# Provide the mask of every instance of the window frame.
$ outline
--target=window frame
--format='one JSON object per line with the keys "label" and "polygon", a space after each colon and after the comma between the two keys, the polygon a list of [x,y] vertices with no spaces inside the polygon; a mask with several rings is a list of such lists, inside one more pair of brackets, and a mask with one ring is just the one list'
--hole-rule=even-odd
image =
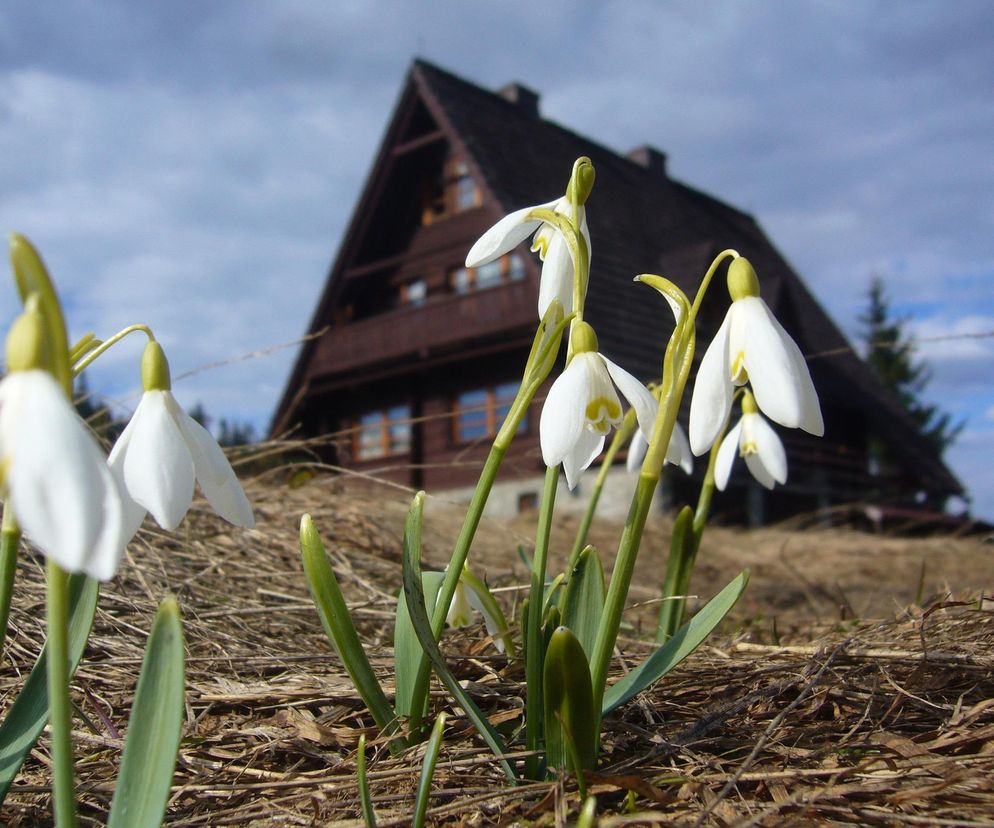
{"label": "window frame", "polygon": [[[464,445],[495,437],[515,399],[519,386],[516,380],[486,386],[464,389],[453,396],[451,408],[451,439],[455,445]],[[481,434],[465,435],[461,427],[461,417],[464,413],[479,415],[482,411],[484,415],[485,432]],[[471,395],[485,394],[484,403],[468,406],[460,401]],[[526,434],[530,423],[527,410],[517,430],[517,435]],[[479,418],[475,416],[472,421],[475,425]]]}
{"label": "window frame", "polygon": [[[413,438],[413,424],[410,404],[409,403],[378,408],[366,412],[355,417],[352,430],[351,453],[353,462],[366,462],[393,457],[399,457],[410,454]],[[376,441],[371,444],[379,446],[376,453],[364,454],[363,436],[378,432]],[[401,442],[402,448],[396,448],[392,430],[398,426],[406,427],[407,435],[405,440]]]}
{"label": "window frame", "polygon": [[[446,279],[448,291],[453,294],[460,295],[466,295],[480,291],[484,291],[504,285],[519,283],[524,281],[527,275],[524,257],[519,253],[513,251],[503,255],[492,262],[487,263],[478,267],[468,267],[461,265],[449,268],[446,272]],[[478,271],[495,265],[499,266],[499,276],[495,279],[490,279],[481,285],[478,276]],[[465,288],[461,290],[457,283],[457,275],[461,273],[466,273]],[[518,266],[513,266],[516,261]]]}

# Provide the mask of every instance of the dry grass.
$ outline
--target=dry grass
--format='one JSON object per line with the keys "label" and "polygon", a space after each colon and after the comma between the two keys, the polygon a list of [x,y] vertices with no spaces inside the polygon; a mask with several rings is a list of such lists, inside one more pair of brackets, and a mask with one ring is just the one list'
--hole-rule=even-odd
{"label": "dry grass", "polygon": [[[992,548],[970,539],[899,540],[839,531],[769,531],[714,530],[707,534],[693,588],[706,598],[747,565],[753,582],[722,633],[654,689],[606,720],[603,765],[592,781],[605,824],[768,825],[802,824],[994,825],[994,616],[977,596],[994,588]],[[358,820],[354,751],[360,732],[375,743],[376,732],[326,640],[307,594],[296,545],[297,521],[305,510],[315,517],[376,668],[390,690],[392,607],[400,582],[399,541],[408,499],[404,492],[350,493],[326,475],[292,489],[274,473],[249,485],[259,520],[255,531],[234,531],[206,512],[193,513],[179,533],[143,532],[119,578],[103,589],[93,636],[74,682],[82,824],[103,825],[144,643],[156,603],[169,591],[179,596],[188,644],[187,722],[167,823],[176,826],[326,825]],[[577,790],[571,779],[509,787],[458,711],[452,711],[429,814],[437,824],[563,824],[577,813]],[[451,662],[483,709],[508,732],[521,722],[522,668],[481,646],[475,631],[445,638]],[[41,566],[26,556],[22,561],[0,686],[7,706],[42,642],[43,590]],[[484,521],[470,561],[512,603],[525,576],[513,546],[530,543],[530,520]],[[370,761],[372,791],[381,826],[407,824],[420,765],[418,749],[393,759],[378,744]],[[638,636],[639,626],[651,620],[668,522],[652,523],[632,595],[634,628],[615,667],[624,670],[648,649]],[[43,737],[0,811],[7,826],[49,825],[47,748]],[[444,564],[462,512],[438,499],[428,500],[424,558],[430,566]],[[552,542],[560,561],[567,552],[575,523],[558,525]],[[602,526],[594,536],[603,549],[613,546],[619,526]],[[915,605],[923,564],[927,611]],[[448,709],[448,698],[439,690],[435,706]]]}

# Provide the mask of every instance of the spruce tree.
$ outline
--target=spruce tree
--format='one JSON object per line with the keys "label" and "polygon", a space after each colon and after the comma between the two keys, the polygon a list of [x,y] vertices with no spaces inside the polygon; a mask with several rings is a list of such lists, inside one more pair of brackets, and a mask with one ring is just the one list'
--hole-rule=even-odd
{"label": "spruce tree", "polygon": [[862,337],[866,350],[866,361],[915,422],[919,431],[935,448],[940,455],[951,445],[963,427],[963,422],[953,423],[950,413],[941,411],[938,406],[924,402],[921,396],[931,379],[931,373],[927,365],[913,358],[914,343],[904,330],[908,319],[893,317],[882,279],[874,276],[869,289],[867,311],[858,318],[863,327]]}

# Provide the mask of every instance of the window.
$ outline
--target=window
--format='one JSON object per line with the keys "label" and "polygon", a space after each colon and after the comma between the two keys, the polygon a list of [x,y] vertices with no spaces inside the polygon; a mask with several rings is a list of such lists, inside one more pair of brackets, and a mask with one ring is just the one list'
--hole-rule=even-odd
{"label": "window", "polygon": [[410,408],[407,404],[381,410],[373,411],[363,415],[359,419],[354,438],[353,457],[359,460],[365,460],[406,453],[410,450],[411,435]]}
{"label": "window", "polygon": [[[487,388],[475,389],[459,394],[455,401],[453,414],[454,426],[454,437],[457,442],[467,442],[494,436],[508,414],[518,390],[518,382],[510,382]],[[518,433],[524,432],[527,428],[527,414],[519,424]]]}
{"label": "window", "polygon": [[481,202],[481,193],[467,163],[459,159],[450,157],[445,163],[442,172],[427,188],[422,211],[422,223],[427,225],[463,211],[479,206]]}
{"label": "window", "polygon": [[427,285],[424,279],[416,279],[400,286],[400,300],[402,305],[419,306],[425,303],[427,296]]}
{"label": "window", "polygon": [[507,282],[515,282],[523,280],[525,276],[525,266],[521,254],[511,253],[475,268],[458,267],[449,271],[448,278],[450,290],[459,294],[465,294],[475,290],[483,290]]}

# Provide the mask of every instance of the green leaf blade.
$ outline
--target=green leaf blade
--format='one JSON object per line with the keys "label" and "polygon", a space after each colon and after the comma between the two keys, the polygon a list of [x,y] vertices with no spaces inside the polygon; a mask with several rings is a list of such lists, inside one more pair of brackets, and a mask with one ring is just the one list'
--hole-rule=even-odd
{"label": "green leaf blade", "polygon": [[[319,535],[310,516],[305,513],[300,523],[300,543],[305,576],[314,602],[326,633],[378,727],[386,734],[394,732],[397,726],[394,712],[371,666],[359,639],[342,593],[329,562]],[[401,746],[392,744],[392,751]]]}
{"label": "green leaf blade", "polygon": [[499,735],[459,683],[448,667],[434,637],[421,588],[421,541],[423,517],[424,492],[418,492],[413,499],[405,526],[404,539],[403,570],[404,591],[411,620],[422,648],[437,675],[498,759],[501,768],[512,783],[517,781],[514,771],[504,757],[506,750]]}
{"label": "green leaf blade", "polygon": [[156,616],[147,645],[136,691],[118,778],[108,821],[108,828],[156,828],[161,825],[168,801],[182,731],[185,687],[184,642],[180,612],[176,600],[171,597],[163,601]]}
{"label": "green leaf blade", "polygon": [[577,637],[566,626],[560,626],[552,635],[546,652],[543,678],[545,745],[547,762],[550,767],[563,768],[572,764],[575,774],[594,767],[596,760],[597,740],[591,679],[587,657]]}
{"label": "green leaf blade", "polygon": [[[2,803],[25,758],[34,745],[48,721],[47,650],[43,650],[17,697],[0,727],[0,803]],[[94,617],[98,598],[99,582],[77,573],[69,578],[69,624],[68,629],[71,675],[81,659]]]}
{"label": "green leaf blade", "polygon": [[737,602],[748,582],[749,574],[746,569],[725,587],[670,639],[637,668],[629,673],[606,691],[602,706],[602,714],[608,713],[649,687],[671,670],[699,646]]}
{"label": "green leaf blade", "polygon": [[[402,589],[398,598],[394,634],[395,688],[395,709],[398,716],[412,717],[412,729],[416,729],[424,715],[428,699],[427,686],[423,688],[423,692],[418,692],[417,677],[423,652],[408,611],[406,598]],[[423,572],[422,577],[422,588],[428,614],[432,613],[445,576],[443,572]],[[416,693],[421,698],[414,698]]]}
{"label": "green leaf blade", "polygon": [[588,659],[593,649],[603,612],[606,591],[603,567],[596,549],[592,546],[587,546],[580,554],[566,586],[562,602],[562,624],[570,629],[579,641]]}

